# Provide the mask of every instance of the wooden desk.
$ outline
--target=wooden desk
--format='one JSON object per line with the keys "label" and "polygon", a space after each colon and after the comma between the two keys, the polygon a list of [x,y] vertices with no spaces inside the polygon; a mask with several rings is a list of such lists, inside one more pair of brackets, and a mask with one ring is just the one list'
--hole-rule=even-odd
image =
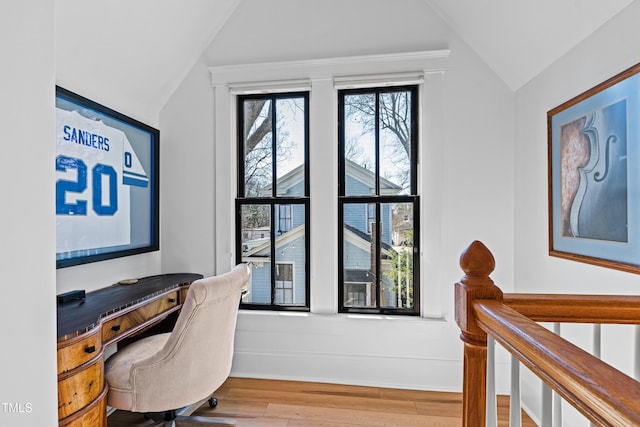
{"label": "wooden desk", "polygon": [[73,301],[57,306],[57,334],[58,413],[59,427],[106,427],[106,400],[107,386],[104,379],[104,347],[141,332],[164,319],[171,314],[180,310],[190,284],[203,275],[182,273],[153,276],[141,279],[134,285],[115,285],[88,293],[84,301]]}

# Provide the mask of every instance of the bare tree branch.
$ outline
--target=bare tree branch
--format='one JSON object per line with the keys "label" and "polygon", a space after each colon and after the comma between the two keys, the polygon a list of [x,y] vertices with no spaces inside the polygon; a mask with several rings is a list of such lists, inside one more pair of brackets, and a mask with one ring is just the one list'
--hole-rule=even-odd
{"label": "bare tree branch", "polygon": [[[259,100],[251,102],[245,102],[245,109],[244,134],[245,138],[245,152],[251,152],[255,147],[267,134],[271,132],[273,108],[272,107],[272,102],[265,100]],[[266,103],[268,103],[268,109],[266,115],[252,133],[251,131],[260,118],[262,112]]]}

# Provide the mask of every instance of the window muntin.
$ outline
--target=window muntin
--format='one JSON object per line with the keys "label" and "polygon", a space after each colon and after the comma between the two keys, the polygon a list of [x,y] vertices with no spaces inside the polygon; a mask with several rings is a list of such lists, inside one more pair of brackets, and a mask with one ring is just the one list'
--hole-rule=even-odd
{"label": "window muntin", "polygon": [[[253,272],[247,295],[243,298],[241,308],[249,308],[309,311],[309,297],[309,252],[308,223],[309,213],[308,146],[308,92],[238,96],[238,131],[239,135],[238,166],[238,196],[236,200],[236,228],[237,262],[252,262]],[[290,271],[291,280],[283,280],[281,270]]]}
{"label": "window muntin", "polygon": [[339,121],[340,183],[338,207],[339,215],[339,312],[419,314],[418,266],[413,260],[419,249],[415,238],[418,234],[417,154],[417,86],[345,90],[339,92]]}

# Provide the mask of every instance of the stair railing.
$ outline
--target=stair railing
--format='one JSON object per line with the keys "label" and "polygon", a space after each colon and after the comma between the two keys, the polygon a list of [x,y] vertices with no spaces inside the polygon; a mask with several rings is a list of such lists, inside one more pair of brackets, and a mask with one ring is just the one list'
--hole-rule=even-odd
{"label": "stair railing", "polygon": [[465,274],[455,286],[455,315],[464,349],[463,406],[463,427],[484,427],[486,418],[487,348],[487,336],[491,337],[514,356],[560,396],[597,426],[640,426],[640,383],[535,322],[566,322],[604,324],[640,324],[640,296],[504,294],[489,277],[495,267],[494,257],[484,244],[476,240],[461,254],[460,265]]}

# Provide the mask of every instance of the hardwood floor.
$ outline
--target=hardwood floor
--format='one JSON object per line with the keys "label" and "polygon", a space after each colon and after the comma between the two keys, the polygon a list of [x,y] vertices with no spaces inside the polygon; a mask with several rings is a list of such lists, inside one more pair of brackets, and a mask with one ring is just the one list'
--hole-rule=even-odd
{"label": "hardwood floor", "polygon": [[[434,392],[351,386],[303,382],[229,378],[214,395],[218,400],[218,406],[211,410],[206,403],[195,415],[236,419],[238,427],[329,427],[362,426],[408,427],[417,426],[442,427],[461,427],[461,395],[457,393]],[[130,427],[151,424],[139,415],[117,411],[108,418],[108,427]],[[499,427],[508,427],[508,397],[498,396]],[[523,427],[535,427],[534,423],[523,413]]]}

